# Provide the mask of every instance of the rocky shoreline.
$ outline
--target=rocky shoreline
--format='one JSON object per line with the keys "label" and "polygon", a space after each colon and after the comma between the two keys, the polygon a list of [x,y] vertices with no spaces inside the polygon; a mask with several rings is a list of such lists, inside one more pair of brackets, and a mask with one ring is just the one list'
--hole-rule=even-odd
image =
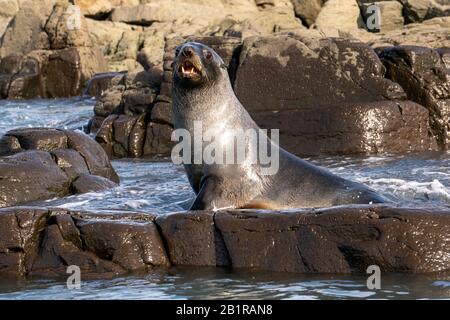
{"label": "rocky shoreline", "polygon": [[155,268],[167,268],[171,266],[206,266],[299,273],[364,273],[369,265],[378,265],[382,272],[407,272],[422,273],[450,271],[450,245],[448,237],[450,230],[450,209],[405,208],[383,205],[357,205],[311,210],[294,210],[286,212],[275,212],[248,210],[238,210],[211,212],[184,212],[157,216],[150,214],[123,212],[82,212],[53,208],[14,207],[0,209],[0,275],[5,276],[29,276],[52,277],[65,275],[68,265],[78,265],[84,278],[98,278],[122,275],[132,272],[147,272]]}

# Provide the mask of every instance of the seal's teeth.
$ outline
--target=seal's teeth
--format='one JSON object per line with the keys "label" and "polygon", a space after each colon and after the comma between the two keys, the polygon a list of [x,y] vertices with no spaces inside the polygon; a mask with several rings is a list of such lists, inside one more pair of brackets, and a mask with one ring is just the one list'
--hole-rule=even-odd
{"label": "seal's teeth", "polygon": [[185,71],[184,66],[180,67],[182,68],[182,72],[185,73]]}

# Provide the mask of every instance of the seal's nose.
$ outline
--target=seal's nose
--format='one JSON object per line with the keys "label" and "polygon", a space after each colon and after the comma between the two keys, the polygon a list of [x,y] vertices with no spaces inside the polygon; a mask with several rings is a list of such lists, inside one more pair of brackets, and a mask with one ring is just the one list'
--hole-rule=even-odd
{"label": "seal's nose", "polygon": [[182,54],[186,57],[192,57],[194,53],[194,48],[190,46],[185,46],[182,50]]}

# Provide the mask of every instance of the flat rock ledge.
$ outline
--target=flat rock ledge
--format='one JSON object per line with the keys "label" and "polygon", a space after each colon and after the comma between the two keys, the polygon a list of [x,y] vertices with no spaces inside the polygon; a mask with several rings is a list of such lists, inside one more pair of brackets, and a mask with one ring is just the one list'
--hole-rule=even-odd
{"label": "flat rock ledge", "polygon": [[371,265],[378,265],[382,272],[401,272],[424,273],[450,271],[450,208],[403,208],[385,205],[357,205],[278,212],[248,210],[183,212],[157,216],[150,214],[113,211],[91,212],[70,211],[56,208],[14,207],[0,209],[0,275],[52,277],[66,275],[67,265],[78,265],[81,269],[83,277],[107,277],[173,266],[212,266],[283,272],[312,273],[362,273]]}

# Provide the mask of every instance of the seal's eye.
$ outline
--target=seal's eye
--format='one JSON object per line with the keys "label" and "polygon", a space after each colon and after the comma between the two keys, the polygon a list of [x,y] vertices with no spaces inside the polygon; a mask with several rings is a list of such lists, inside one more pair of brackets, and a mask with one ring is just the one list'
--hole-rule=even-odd
{"label": "seal's eye", "polygon": [[212,56],[212,53],[208,50],[204,50],[204,55],[207,60],[211,60]]}

